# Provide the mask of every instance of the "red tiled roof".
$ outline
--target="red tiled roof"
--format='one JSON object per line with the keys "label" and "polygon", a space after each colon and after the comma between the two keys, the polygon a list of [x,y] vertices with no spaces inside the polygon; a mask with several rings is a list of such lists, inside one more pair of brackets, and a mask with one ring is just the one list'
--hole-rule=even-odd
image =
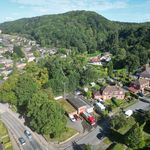
{"label": "red tiled roof", "polygon": [[130,92],[137,93],[138,91],[139,90],[133,87],[129,87],[128,89]]}

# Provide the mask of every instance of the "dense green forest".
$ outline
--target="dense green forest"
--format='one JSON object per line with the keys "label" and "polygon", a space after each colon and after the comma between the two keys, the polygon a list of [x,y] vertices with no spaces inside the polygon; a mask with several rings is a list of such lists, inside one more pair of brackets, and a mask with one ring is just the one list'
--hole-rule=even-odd
{"label": "dense green forest", "polygon": [[87,52],[91,53],[97,50],[102,50],[116,52],[117,46],[121,48],[129,49],[134,49],[133,47],[138,44],[145,48],[149,48],[150,44],[148,40],[150,39],[150,23],[143,23],[139,24],[133,23],[129,23],[113,22],[94,12],[86,11],[74,11],[66,13],[57,15],[48,15],[37,17],[31,18],[27,18],[1,24],[0,29],[2,29],[4,33],[18,33],[30,35],[34,39],[43,46],[52,46],[67,48],[74,48],[81,52],[89,51]]}
{"label": "dense green forest", "polygon": [[110,51],[115,57],[113,63],[115,69],[124,68],[126,64],[131,67],[128,67],[129,72],[146,63],[150,57],[150,41],[149,43],[150,35],[150,22],[144,23],[127,23],[117,22],[111,21],[98,14],[94,12],[86,11],[72,11],[63,14],[53,15],[48,15],[37,17],[31,18],[27,18],[5,23],[0,24],[0,28],[4,33],[8,33],[10,34],[14,33],[21,34],[37,41],[41,46],[52,47],[66,48],[71,49],[74,51],[84,53],[82,52],[93,53],[96,51]]}

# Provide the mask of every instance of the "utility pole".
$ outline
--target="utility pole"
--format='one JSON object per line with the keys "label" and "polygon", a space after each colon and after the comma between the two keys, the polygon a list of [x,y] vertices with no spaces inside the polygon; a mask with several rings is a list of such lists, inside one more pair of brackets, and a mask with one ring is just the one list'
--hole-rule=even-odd
{"label": "utility pole", "polygon": [[65,81],[64,84],[64,99],[66,99],[65,88]]}

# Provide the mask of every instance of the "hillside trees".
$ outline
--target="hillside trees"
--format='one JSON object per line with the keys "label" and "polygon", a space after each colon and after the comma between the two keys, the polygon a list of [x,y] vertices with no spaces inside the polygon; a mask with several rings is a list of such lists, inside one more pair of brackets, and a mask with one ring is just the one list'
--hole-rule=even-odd
{"label": "hillside trees", "polygon": [[130,54],[128,53],[126,61],[127,69],[128,67],[128,72],[129,74],[136,70],[140,65],[139,61],[139,57],[133,54]]}

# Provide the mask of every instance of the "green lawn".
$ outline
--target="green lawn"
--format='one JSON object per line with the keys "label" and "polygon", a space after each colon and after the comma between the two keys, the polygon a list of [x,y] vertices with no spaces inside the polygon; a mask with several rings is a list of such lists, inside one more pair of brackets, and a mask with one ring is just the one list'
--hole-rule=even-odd
{"label": "green lawn", "polygon": [[104,143],[108,145],[112,144],[112,141],[107,137],[103,140],[103,144]]}
{"label": "green lawn", "polygon": [[108,148],[106,149],[109,150],[125,150],[125,145],[119,143],[115,143],[114,145],[114,143]]}
{"label": "green lawn", "polygon": [[106,106],[109,105],[111,106],[112,110],[114,113],[120,111],[120,108],[125,108],[129,106],[134,104],[136,101],[137,100],[132,100],[128,102],[126,99],[122,100],[121,99],[117,99],[116,102],[117,105],[116,105],[111,101],[113,100],[106,100],[105,103]]}
{"label": "green lawn", "polygon": [[136,123],[133,117],[131,117],[126,119],[129,120],[127,122],[129,123],[125,125],[117,131],[119,132],[119,133],[123,135]]}
{"label": "green lawn", "polygon": [[4,144],[5,150],[13,150],[9,136],[6,128],[2,121],[0,121],[0,138],[1,142],[5,143]]}
{"label": "green lawn", "polygon": [[0,68],[3,68],[4,66],[4,64],[0,64]]}
{"label": "green lawn", "polygon": [[67,128],[65,132],[58,138],[53,138],[53,139],[48,136],[50,135],[44,135],[44,136],[48,142],[53,142],[51,141],[55,142],[59,142],[58,143],[65,141],[71,137],[78,133],[75,129],[69,128]]}

